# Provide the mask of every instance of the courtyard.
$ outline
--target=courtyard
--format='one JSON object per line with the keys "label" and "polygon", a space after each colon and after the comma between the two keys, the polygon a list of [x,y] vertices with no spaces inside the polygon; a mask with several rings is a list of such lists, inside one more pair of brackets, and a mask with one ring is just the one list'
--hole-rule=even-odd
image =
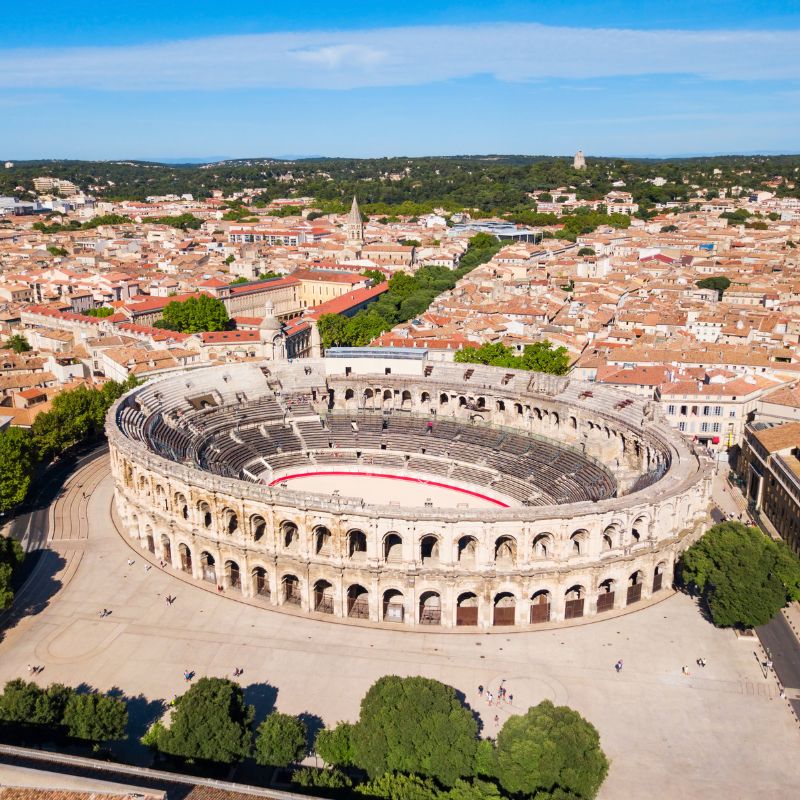
{"label": "courtyard", "polygon": [[[562,629],[508,633],[500,629],[487,633],[397,631],[321,621],[263,609],[190,582],[151,563],[116,530],[111,513],[113,483],[102,457],[74,473],[50,511],[50,556],[44,558],[18,600],[33,612],[7,628],[0,646],[0,680],[28,676],[27,664],[43,665],[39,683],[85,684],[105,690],[116,686],[128,696],[141,696],[131,716],[140,735],[156,700],[168,700],[185,690],[183,671],[230,678],[235,667],[243,668],[242,684],[261,713],[275,705],[283,712],[312,714],[328,724],[356,717],[361,698],[372,682],[383,674],[425,675],[454,685],[482,718],[486,735],[494,735],[496,714],[502,719],[546,698],[574,707],[597,727],[612,768],[599,796],[604,799],[686,797],[767,798],[792,796],[800,791],[800,769],[794,756],[800,743],[800,731],[772,678],[763,677],[753,643],[712,627],[689,598],[678,594],[631,614]],[[503,680],[514,705],[491,706],[477,694],[479,684],[494,692]],[[145,750],[132,746],[128,757],[146,760]],[[703,670],[694,663],[700,656],[708,662]],[[613,666],[620,658],[625,666],[618,674]],[[169,594],[177,598],[171,606],[164,601]]]}

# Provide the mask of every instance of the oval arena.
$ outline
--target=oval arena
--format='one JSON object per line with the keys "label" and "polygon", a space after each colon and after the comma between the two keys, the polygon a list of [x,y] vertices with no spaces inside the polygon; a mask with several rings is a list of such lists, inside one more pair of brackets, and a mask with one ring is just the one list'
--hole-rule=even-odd
{"label": "oval arena", "polygon": [[177,373],[133,390],[110,409],[107,423],[117,511],[129,536],[174,569],[274,608],[289,607],[315,616],[414,628],[530,627],[622,610],[670,589],[677,555],[700,536],[708,517],[711,464],[657,418],[652,401],[569,378],[490,367],[432,361],[424,350],[341,349],[330,350],[326,358],[227,365]]}

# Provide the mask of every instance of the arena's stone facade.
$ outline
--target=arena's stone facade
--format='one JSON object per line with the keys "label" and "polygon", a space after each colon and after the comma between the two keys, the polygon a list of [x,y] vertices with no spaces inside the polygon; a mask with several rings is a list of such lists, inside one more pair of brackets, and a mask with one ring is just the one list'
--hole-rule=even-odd
{"label": "arena's stone facade", "polygon": [[[675,561],[680,552],[700,535],[708,519],[711,465],[654,416],[652,404],[591,384],[479,366],[466,377],[465,366],[357,358],[270,364],[262,373],[252,365],[218,367],[168,378],[133,391],[109,412],[108,428],[117,509],[131,537],[177,569],[277,608],[290,605],[311,613],[419,628],[504,625],[520,627],[577,618],[629,606],[671,588]],[[607,466],[622,495],[592,502],[490,509],[399,508],[289,491],[211,473],[153,452],[146,442],[149,420],[169,413],[199,391],[215,392],[221,405],[272,392],[284,403],[300,395],[312,408],[344,411],[375,407],[437,420],[450,419],[492,430],[511,429],[557,442]],[[369,454],[352,452],[352,469],[361,470]],[[126,421],[134,412],[143,422]],[[658,474],[651,484],[642,476]]]}

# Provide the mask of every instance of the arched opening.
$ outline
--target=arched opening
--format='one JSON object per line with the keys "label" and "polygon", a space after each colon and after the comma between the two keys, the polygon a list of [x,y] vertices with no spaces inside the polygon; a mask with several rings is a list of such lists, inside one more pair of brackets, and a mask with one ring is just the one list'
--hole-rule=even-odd
{"label": "arched opening", "polygon": [[174,498],[175,504],[175,508],[184,520],[188,520],[189,516],[189,510],[187,501],[185,497],[182,493],[177,493]]}
{"label": "arched opening", "polygon": [[439,594],[433,591],[423,592],[420,597],[419,606],[419,622],[423,625],[439,625],[441,622],[441,599]]}
{"label": "arched opening", "polygon": [[576,417],[572,416],[571,416],[569,420],[570,422],[570,426],[573,430],[577,430],[578,425]]}
{"label": "arched opening", "polygon": [[202,573],[202,579],[205,581],[216,584],[215,558],[207,551],[202,551],[200,556]]}
{"label": "arched opening", "polygon": [[296,575],[288,574],[282,577],[281,584],[281,593],[284,604],[300,605],[301,601],[300,582]]}
{"label": "arched opening", "polygon": [[285,549],[297,549],[299,542],[299,532],[296,524],[290,521],[283,521],[281,525],[282,542]]}
{"label": "arched opening", "polygon": [[354,389],[349,388],[345,390],[345,401],[346,405],[351,406],[355,399]]}
{"label": "arched opening", "polygon": [[182,571],[191,575],[193,571],[191,551],[187,545],[182,543],[179,547],[180,567]]}
{"label": "arched opening", "polygon": [[330,556],[332,553],[332,535],[329,529],[324,526],[317,526],[314,530],[314,550],[315,554],[323,556]]}
{"label": "arched opening", "polygon": [[168,502],[163,487],[157,484],[155,492],[157,505],[165,510],[168,510]]}
{"label": "arched opening", "polygon": [[368,406],[370,407],[374,407],[374,393],[372,389],[365,389],[363,396],[363,404],[366,408]]}
{"label": "arched opening", "polygon": [[565,620],[582,617],[584,613],[585,593],[584,586],[576,585],[569,588],[565,594]]}
{"label": "arched opening", "polygon": [[479,397],[478,396],[476,405],[477,409],[485,409],[486,407],[486,402],[485,397]]}
{"label": "arched opening", "polygon": [[210,528],[212,523],[212,514],[211,509],[208,503],[202,500],[198,505],[198,509],[201,523],[205,528]]}
{"label": "arched opening", "polygon": [[580,556],[585,554],[586,546],[588,539],[588,532],[584,529],[579,529],[570,536],[570,556]]}
{"label": "arched opening", "polygon": [[402,539],[398,533],[390,533],[385,536],[383,548],[385,561],[391,561],[396,562],[402,560]]}
{"label": "arched opening", "polygon": [[611,537],[607,534],[605,532],[602,536],[602,548],[601,548],[603,552],[609,551],[612,549],[613,545]]}
{"label": "arched opening", "polygon": [[502,400],[497,400],[496,403],[496,410],[502,412],[506,411],[505,406],[505,402]]}
{"label": "arched opening", "polygon": [[546,590],[541,590],[534,593],[531,598],[530,615],[530,624],[536,624],[550,621],[550,592]]}
{"label": "arched opening", "polygon": [[146,544],[147,550],[151,553],[155,554],[155,542],[152,528],[149,524],[145,526],[145,532]]}
{"label": "arched opening", "polygon": [[496,541],[494,551],[495,563],[502,565],[509,566],[514,564],[516,560],[516,542],[514,538],[510,536],[501,536]]}
{"label": "arched opening", "polygon": [[466,397],[462,396],[458,396],[458,402],[459,408],[463,408],[467,406],[468,405]]}
{"label": "arched opening", "polygon": [[556,412],[551,412],[551,417],[550,415],[551,423],[553,426],[558,427],[560,424],[560,418],[558,413]]}
{"label": "arched opening", "polygon": [[354,618],[365,619],[369,619],[369,597],[367,589],[360,585],[355,584],[350,586],[347,592],[347,615]]}
{"label": "arched opening", "polygon": [[519,403],[515,403],[514,406],[515,413],[520,416],[524,415],[523,414],[523,406]]}
{"label": "arched opening", "polygon": [[477,594],[470,592],[466,592],[459,595],[457,599],[456,616],[456,626],[476,626],[478,623],[479,606]]}
{"label": "arched opening", "polygon": [[259,542],[263,538],[266,531],[266,521],[261,515],[255,515],[250,519],[251,532],[255,542]]}
{"label": "arched opening", "polygon": [[334,600],[332,584],[325,580],[317,580],[314,585],[314,610],[320,613],[333,614],[333,604]]}
{"label": "arched opening", "polygon": [[603,537],[609,539],[611,543],[611,548],[621,546],[620,537],[620,526],[615,523],[612,523],[605,528],[603,532]]}
{"label": "arched opening", "polygon": [[515,624],[516,599],[512,593],[508,592],[497,593],[494,599],[493,622],[493,626],[509,626]]}
{"label": "arched opening", "polygon": [[383,391],[383,408],[390,408],[393,404],[393,392],[387,389]]}
{"label": "arched opening", "polygon": [[445,393],[441,393],[439,397],[439,405],[441,406],[449,404],[449,396]]}
{"label": "arched opening", "polygon": [[599,584],[597,602],[597,613],[601,613],[613,609],[614,605],[615,592],[614,589],[615,587],[613,579],[607,579]]}
{"label": "arched opening", "polygon": [[168,536],[166,534],[162,534],[161,539],[161,550],[162,558],[167,564],[171,566],[172,564],[171,543]]}
{"label": "arched opening", "polygon": [[420,403],[423,404],[429,404],[430,402],[430,394],[427,392],[422,392],[420,398]]}
{"label": "arched opening", "polygon": [[423,564],[433,562],[438,562],[439,558],[439,539],[433,535],[425,535],[420,542],[420,557]]}
{"label": "arched opening", "polygon": [[635,545],[641,541],[649,535],[649,526],[647,518],[643,516],[639,516],[634,522],[631,531],[631,543]]}
{"label": "arched opening", "polygon": [[533,550],[532,555],[533,559],[544,560],[552,556],[553,552],[553,536],[549,533],[541,533],[536,536],[533,543]]}
{"label": "arched opening", "polygon": [[232,535],[238,528],[238,517],[235,512],[230,509],[226,509],[223,513],[223,518],[225,531],[228,535]]}
{"label": "arched opening", "polygon": [[627,588],[626,605],[631,605],[641,600],[643,575],[642,571],[637,570],[629,576]]}
{"label": "arched opening", "polygon": [[348,556],[352,559],[357,560],[365,560],[367,556],[367,538],[365,532],[355,529],[348,532],[347,537]]}
{"label": "arched opening", "polygon": [[271,593],[268,575],[266,570],[262,567],[257,566],[252,571],[253,592],[258,596],[266,598],[270,597]]}
{"label": "arched opening", "polygon": [[401,408],[408,410],[411,408],[412,402],[412,398],[410,390],[403,390],[401,397]]}
{"label": "arched opening", "polygon": [[391,589],[383,592],[383,620],[390,622],[403,622],[404,618],[404,596],[399,590]]}
{"label": "arched opening", "polygon": [[654,593],[662,590],[663,576],[665,569],[665,563],[661,562],[655,567],[653,579],[653,585],[652,592]]}
{"label": "arched opening", "polygon": [[139,479],[138,483],[139,493],[143,495],[149,495],[149,489],[146,476],[142,475]]}
{"label": "arched opening", "polygon": [[476,538],[472,536],[462,536],[458,542],[458,562],[474,563],[477,557],[477,553],[478,543]]}
{"label": "arched opening", "polygon": [[225,563],[225,583],[226,587],[234,590],[241,591],[241,575],[238,563],[232,560],[227,560]]}

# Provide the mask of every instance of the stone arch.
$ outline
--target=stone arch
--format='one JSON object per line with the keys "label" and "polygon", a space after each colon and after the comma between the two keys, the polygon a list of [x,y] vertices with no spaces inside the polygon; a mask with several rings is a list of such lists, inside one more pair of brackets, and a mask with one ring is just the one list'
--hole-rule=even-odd
{"label": "stone arch", "polygon": [[351,388],[347,388],[345,391],[345,395],[344,397],[345,401],[345,405],[351,408],[355,401],[355,391]]}
{"label": "stone arch", "polygon": [[493,626],[511,626],[515,624],[516,606],[516,598],[512,592],[498,592],[493,599]]}
{"label": "stone arch", "polygon": [[313,590],[313,609],[319,613],[334,614],[334,587],[328,580],[320,579],[314,583]]}
{"label": "stone arch", "polygon": [[530,614],[530,624],[536,624],[550,621],[551,607],[551,594],[549,590],[544,589],[535,591],[531,597]]}
{"label": "stone arch", "polygon": [[423,625],[437,625],[441,624],[441,598],[439,593],[435,591],[425,591],[420,595],[419,606],[419,623]]}
{"label": "stone arch", "polygon": [[149,552],[155,554],[155,541],[153,529],[150,524],[146,524],[144,528],[145,540],[146,547]]}
{"label": "stone arch", "polygon": [[213,518],[211,507],[207,501],[203,500],[198,503],[197,507],[200,521],[204,528],[210,528],[212,524]]}
{"label": "stone arch", "polygon": [[403,556],[402,551],[402,538],[397,532],[391,532],[386,534],[383,540],[383,555],[385,561],[401,561]]}
{"label": "stone arch", "polygon": [[390,408],[393,404],[393,393],[391,389],[387,389],[383,391],[382,398],[382,404],[384,408]]}
{"label": "stone arch", "polygon": [[456,626],[473,626],[478,624],[479,610],[479,598],[474,592],[468,591],[460,594],[457,599],[456,608]]}
{"label": "stone arch", "polygon": [[569,556],[580,556],[585,555],[588,543],[589,535],[588,531],[585,529],[578,529],[571,534],[570,539],[570,543]]}
{"label": "stone arch", "polygon": [[299,546],[299,531],[297,526],[292,520],[285,520],[280,523],[281,537],[281,542],[283,547],[288,550],[296,550]]}
{"label": "stone arch", "polygon": [[301,605],[301,591],[300,582],[297,576],[288,572],[281,577],[281,600],[283,604],[297,605]]}
{"label": "stone arch", "polygon": [[363,406],[374,406],[374,391],[370,388],[366,388],[363,394]]}
{"label": "stone arch", "polygon": [[458,398],[458,404],[459,408],[465,408],[468,406],[468,402],[466,397],[462,395],[461,394]]}
{"label": "stone arch", "polygon": [[552,557],[554,552],[554,538],[552,534],[548,532],[544,532],[536,535],[533,542],[532,553],[532,558],[536,560],[544,560]]}
{"label": "stone arch", "polygon": [[478,541],[476,537],[469,535],[465,535],[458,540],[457,547],[457,560],[460,562],[473,563],[477,560],[478,546]]}
{"label": "stone arch", "polygon": [[626,602],[626,606],[631,605],[641,600],[643,580],[644,576],[642,570],[637,570],[629,575],[627,585]]}
{"label": "stone arch", "polygon": [[168,510],[168,500],[164,488],[159,484],[157,484],[155,490],[155,497],[157,505],[164,510]]}
{"label": "stone arch", "polygon": [[228,535],[232,535],[238,529],[239,525],[238,516],[234,510],[227,508],[223,510],[222,517],[224,530]]}
{"label": "stone arch", "polygon": [[188,520],[189,516],[189,508],[188,503],[184,494],[178,491],[174,496],[174,507],[184,520]]}
{"label": "stone arch", "polygon": [[161,557],[168,565],[172,566],[172,548],[170,539],[166,534],[162,534],[160,538],[161,550]]}
{"label": "stone arch", "polygon": [[427,391],[423,391],[420,396],[420,403],[423,404],[429,404],[430,402],[430,395]]}
{"label": "stone arch", "polygon": [[429,562],[438,562],[440,555],[440,539],[435,535],[429,534],[424,536],[420,540],[420,559],[423,564]]}
{"label": "stone arch", "polygon": [[388,589],[383,592],[382,603],[382,617],[384,621],[397,622],[403,622],[405,610],[404,605],[404,595],[399,589]]}
{"label": "stone arch", "polygon": [[359,584],[352,584],[347,591],[347,616],[355,618],[365,619],[369,619],[369,594],[367,589],[363,586]]}
{"label": "stone arch", "polygon": [[367,537],[363,530],[357,529],[353,529],[347,532],[347,549],[348,557],[355,560],[365,560],[367,556]]}
{"label": "stone arch", "polygon": [[261,597],[270,598],[271,591],[268,572],[263,566],[255,566],[251,572],[252,585],[254,594]]}
{"label": "stone arch", "polygon": [[263,538],[266,531],[266,521],[260,514],[256,514],[250,517],[250,530],[254,541],[259,542]]}
{"label": "stone arch", "polygon": [[649,538],[650,528],[649,520],[646,515],[641,514],[635,519],[631,527],[631,543],[636,544],[648,538]]}
{"label": "stone arch", "polygon": [[494,557],[495,563],[501,564],[512,565],[516,563],[517,551],[517,546],[515,538],[509,535],[502,535],[495,540],[494,551]]}
{"label": "stone arch", "polygon": [[565,620],[583,617],[584,611],[586,592],[582,585],[576,584],[567,589],[565,593]]}
{"label": "stone arch", "polygon": [[200,559],[202,575],[201,574],[202,580],[212,583],[216,585],[217,581],[216,570],[216,564],[214,556],[209,551],[205,550],[200,553]]}
{"label": "stone arch", "polygon": [[189,546],[184,543],[180,543],[178,548],[180,563],[180,570],[191,575],[193,572],[193,565],[192,552]]}
{"label": "stone arch", "polygon": [[412,402],[412,396],[410,390],[403,390],[401,396],[401,408],[408,410],[411,408]]}
{"label": "stone arch", "polygon": [[503,400],[496,400],[496,410],[500,412],[505,412],[506,408],[505,407],[505,401]]}
{"label": "stone arch", "polygon": [[607,537],[610,539],[612,547],[618,547],[622,545],[621,541],[623,528],[619,523],[615,521],[605,527],[603,531],[603,537]]}
{"label": "stone arch", "polygon": [[314,551],[316,555],[328,556],[332,555],[332,535],[329,529],[323,525],[318,525],[313,530],[313,535]]}
{"label": "stone arch", "polygon": [[662,588],[663,578],[667,565],[665,561],[662,561],[657,564],[654,570],[652,589],[653,593],[660,591]]}
{"label": "stone arch", "polygon": [[441,406],[450,404],[449,403],[449,395],[445,393],[440,393],[439,400],[439,405]]}
{"label": "stone arch", "polygon": [[576,417],[574,416],[570,416],[569,421],[570,426],[573,430],[577,430],[578,426],[578,422]]}
{"label": "stone arch", "polygon": [[597,613],[601,613],[613,609],[615,598],[615,590],[616,582],[611,578],[607,578],[600,582],[598,586],[597,605]]}
{"label": "stone arch", "polygon": [[550,415],[551,423],[553,426],[558,427],[560,426],[560,417],[558,412],[554,411]]}
{"label": "stone arch", "polygon": [[138,493],[145,496],[149,496],[149,491],[147,476],[143,475],[143,474],[139,476],[138,483]]}
{"label": "stone arch", "polygon": [[231,559],[225,561],[224,569],[225,571],[225,587],[238,591],[242,591],[241,572],[238,563]]}
{"label": "stone arch", "polygon": [[519,416],[523,416],[523,408],[522,404],[518,403],[514,403],[514,409],[515,413]]}
{"label": "stone arch", "polygon": [[601,551],[606,552],[612,550],[614,546],[612,537],[608,534],[604,532],[601,537]]}

